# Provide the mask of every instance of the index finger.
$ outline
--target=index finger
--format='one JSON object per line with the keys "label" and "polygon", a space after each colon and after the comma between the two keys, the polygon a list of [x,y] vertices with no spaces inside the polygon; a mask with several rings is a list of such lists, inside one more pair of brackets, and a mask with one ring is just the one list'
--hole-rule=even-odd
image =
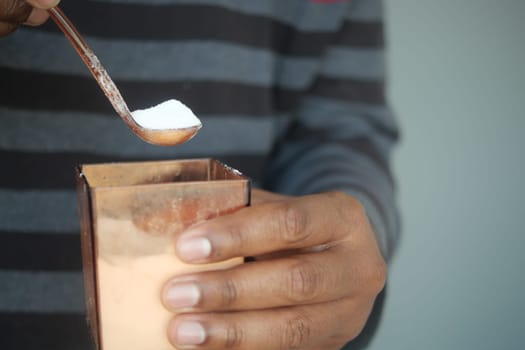
{"label": "index finger", "polygon": [[242,209],[232,214],[209,220],[192,227],[181,235],[178,240],[176,246],[177,253],[182,260],[194,263],[218,261],[239,256],[255,256],[274,252],[313,247],[342,240],[348,237],[352,227],[361,222],[357,219],[363,215],[364,210],[356,200],[345,194],[335,192],[287,199],[254,206]]}
{"label": "index finger", "polygon": [[36,26],[44,23],[49,18],[49,14],[46,10],[58,5],[60,2],[60,0],[28,0],[26,1],[34,7],[29,16],[23,24],[29,25]]}
{"label": "index finger", "polygon": [[6,23],[19,24],[25,21],[29,15],[32,9],[32,7],[24,1],[16,0],[5,0],[0,2],[0,21]]}

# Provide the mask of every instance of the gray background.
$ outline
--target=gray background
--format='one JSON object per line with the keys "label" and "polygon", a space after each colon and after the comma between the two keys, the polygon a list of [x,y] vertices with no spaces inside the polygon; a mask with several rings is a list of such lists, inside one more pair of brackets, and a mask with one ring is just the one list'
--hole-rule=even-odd
{"label": "gray background", "polygon": [[389,93],[391,103],[403,128],[403,141],[396,154],[395,161],[404,225],[402,242],[390,268],[388,302],[378,336],[372,343],[371,349],[477,349],[525,349],[525,301],[522,294],[525,289],[525,234],[523,226],[525,213],[525,0],[386,0],[390,79]]}

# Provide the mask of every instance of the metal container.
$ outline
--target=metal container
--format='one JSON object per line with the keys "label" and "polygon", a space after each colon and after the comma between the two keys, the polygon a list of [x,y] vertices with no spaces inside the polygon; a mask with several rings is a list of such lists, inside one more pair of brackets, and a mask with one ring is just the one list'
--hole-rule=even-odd
{"label": "metal container", "polygon": [[172,314],[163,307],[160,299],[162,287],[171,277],[194,271],[229,268],[243,262],[241,257],[216,264],[198,265],[186,265],[175,256],[175,242],[178,234],[191,225],[203,220],[230,213],[248,205],[250,201],[250,181],[237,171],[215,160],[209,159],[83,165],[77,168],[77,188],[79,204],[84,275],[88,319],[97,348],[101,350],[163,350],[174,349],[167,340],[166,329]]}

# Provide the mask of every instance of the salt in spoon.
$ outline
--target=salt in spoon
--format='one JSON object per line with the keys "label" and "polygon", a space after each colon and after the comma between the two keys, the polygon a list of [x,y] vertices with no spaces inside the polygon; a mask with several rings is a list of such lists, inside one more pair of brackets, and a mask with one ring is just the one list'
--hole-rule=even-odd
{"label": "salt in spoon", "polygon": [[143,140],[152,144],[166,146],[171,146],[183,143],[192,138],[198,131],[201,127],[200,121],[195,117],[196,121],[187,126],[171,128],[147,128],[142,126],[135,120],[126,103],[115,84],[103,66],[77,30],[71,22],[58,6],[48,10],[50,16],[65,35],[84,62],[115,110],[131,130]]}

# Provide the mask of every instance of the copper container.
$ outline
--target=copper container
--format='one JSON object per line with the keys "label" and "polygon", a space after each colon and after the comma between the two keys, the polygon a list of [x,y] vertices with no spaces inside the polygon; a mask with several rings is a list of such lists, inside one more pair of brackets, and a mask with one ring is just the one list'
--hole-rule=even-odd
{"label": "copper container", "polygon": [[250,182],[244,175],[213,159],[189,160],[84,165],[77,167],[77,187],[79,202],[84,275],[88,319],[97,348],[101,350],[163,350],[174,349],[167,340],[166,329],[172,315],[162,305],[160,299],[162,287],[167,280],[176,275],[193,271],[228,268],[241,263],[242,257],[215,264],[201,265],[187,265],[178,260],[174,251],[176,236],[186,228],[194,223],[228,213],[249,205],[250,197]]}

